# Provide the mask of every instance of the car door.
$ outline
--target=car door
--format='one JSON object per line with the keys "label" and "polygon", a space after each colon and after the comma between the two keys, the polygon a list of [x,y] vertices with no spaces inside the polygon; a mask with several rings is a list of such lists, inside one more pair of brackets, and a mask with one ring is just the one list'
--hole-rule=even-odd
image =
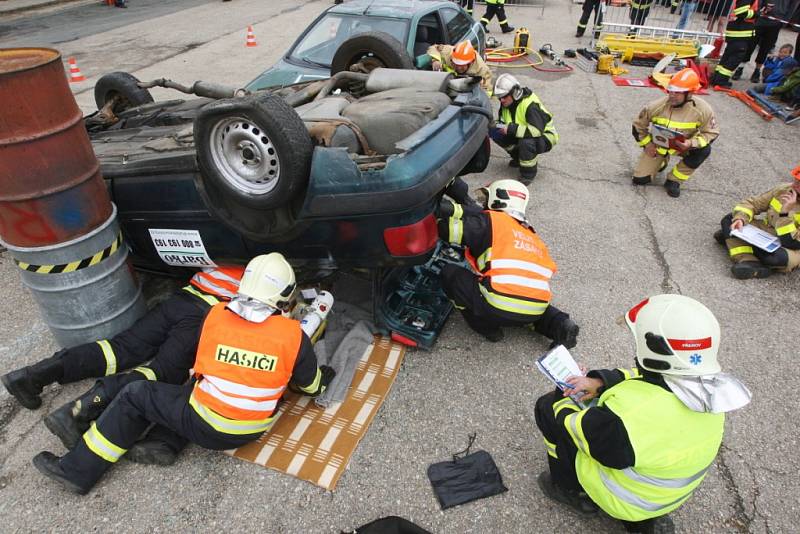
{"label": "car door", "polygon": [[448,44],[454,45],[464,40],[470,40],[478,52],[483,56],[485,51],[485,33],[482,25],[478,22],[469,17],[464,10],[456,7],[443,7],[439,9],[439,16],[444,27],[446,39]]}
{"label": "car door", "polygon": [[438,11],[434,10],[418,15],[410,30],[413,37],[413,58],[415,59],[426,54],[428,47],[434,44],[447,44],[446,36]]}

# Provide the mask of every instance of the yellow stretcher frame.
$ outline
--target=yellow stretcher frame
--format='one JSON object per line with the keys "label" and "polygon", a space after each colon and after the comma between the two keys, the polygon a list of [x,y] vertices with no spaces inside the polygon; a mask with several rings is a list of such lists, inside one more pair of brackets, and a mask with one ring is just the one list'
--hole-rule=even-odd
{"label": "yellow stretcher frame", "polygon": [[606,48],[610,51],[625,55],[658,53],[666,54],[675,53],[677,58],[693,58],[699,56],[699,47],[695,41],[687,39],[657,38],[646,38],[615,33],[602,33],[596,45],[598,49]]}

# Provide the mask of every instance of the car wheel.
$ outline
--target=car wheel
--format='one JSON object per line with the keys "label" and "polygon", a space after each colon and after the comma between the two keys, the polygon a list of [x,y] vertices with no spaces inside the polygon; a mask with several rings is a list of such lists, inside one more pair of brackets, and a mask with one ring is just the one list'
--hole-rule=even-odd
{"label": "car wheel", "polygon": [[414,64],[403,45],[395,38],[384,32],[366,32],[352,37],[343,42],[334,54],[331,65],[331,75],[344,71],[351,70],[352,66],[361,63],[359,71],[368,72],[379,67],[398,69],[414,69]]}
{"label": "car wheel", "polygon": [[206,105],[199,113],[194,123],[194,138],[202,181],[210,182],[211,189],[219,190],[233,203],[259,209],[272,209],[286,204],[307,184],[313,146],[304,124],[296,112],[279,97],[272,95],[259,95],[251,97],[219,100]]}
{"label": "car wheel", "polygon": [[97,107],[101,109],[110,101],[116,97],[119,97],[112,109],[115,114],[121,113],[127,109],[141,105],[154,102],[149,90],[138,87],[139,80],[131,74],[124,72],[112,72],[101,77],[97,82],[94,88],[94,96]]}

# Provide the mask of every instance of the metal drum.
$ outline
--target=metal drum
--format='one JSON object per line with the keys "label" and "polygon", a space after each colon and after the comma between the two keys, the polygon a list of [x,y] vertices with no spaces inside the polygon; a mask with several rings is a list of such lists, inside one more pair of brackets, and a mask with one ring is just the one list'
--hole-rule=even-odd
{"label": "metal drum", "polygon": [[116,207],[112,205],[112,215],[100,227],[76,239],[55,245],[40,247],[20,247],[10,244],[5,244],[21,271],[23,284],[29,288],[38,304],[43,318],[62,348],[110,337],[125,329],[147,311],[140,285],[136,281],[128,256],[128,249],[123,241],[116,218]]}
{"label": "metal drum", "polygon": [[99,171],[99,165],[84,127],[81,113],[69,88],[59,51],[43,48],[0,49],[0,239],[12,245],[23,247],[41,247],[73,239],[102,225],[111,215],[110,200]]}

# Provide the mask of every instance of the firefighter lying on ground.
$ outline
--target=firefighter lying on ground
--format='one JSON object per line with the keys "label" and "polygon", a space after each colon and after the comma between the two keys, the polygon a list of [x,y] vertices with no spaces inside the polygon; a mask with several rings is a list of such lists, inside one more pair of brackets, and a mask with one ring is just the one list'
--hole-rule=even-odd
{"label": "firefighter lying on ground", "polygon": [[[732,212],[723,217],[720,229],[713,235],[717,242],[727,247],[732,264],[731,269],[733,276],[739,279],[766,278],[774,271],[789,272],[800,266],[800,192],[800,165],[793,170],[794,180],[790,183],[783,184],[759,195],[750,197],[736,204]],[[745,224],[751,224],[779,238],[781,247],[771,253],[730,235],[731,230],[736,229],[741,230]]]}
{"label": "firefighter lying on ground", "polygon": [[551,150],[559,142],[559,136],[555,129],[552,116],[544,106],[539,98],[531,89],[522,87],[519,81],[510,74],[502,74],[497,79],[493,93],[500,101],[501,106],[497,125],[490,129],[490,137],[511,155],[510,167],[519,167],[520,182],[527,185],[536,177],[538,166],[538,156]]}
{"label": "firefighter lying on ground", "polygon": [[[305,394],[315,396],[322,393],[335,374],[331,368],[318,368],[310,339],[302,330],[299,322],[281,315],[291,304],[296,289],[293,269],[279,253],[255,257],[246,267],[238,292],[231,302],[213,305],[203,323],[196,354],[185,361],[170,361],[171,366],[185,370],[194,369],[196,379],[183,385],[141,379],[128,383],[82,437],[71,451],[61,458],[47,451],[39,453],[33,460],[35,468],[76,494],[86,494],[110,467],[132,447],[140,435],[153,423],[164,434],[172,433],[172,443],[180,447],[190,441],[213,450],[225,450],[239,447],[260,437],[272,425],[278,402],[291,380]],[[162,354],[158,356],[174,359],[174,355]]]}
{"label": "firefighter lying on ground", "polygon": [[[737,379],[720,372],[717,356],[720,340],[720,327],[714,315],[698,301],[681,295],[658,295],[642,302],[626,313],[626,321],[636,342],[636,367],[631,369],[595,370],[584,376],[566,378],[570,387],[543,396],[536,402],[535,417],[546,447],[549,471],[539,474],[538,484],[547,497],[564,504],[583,516],[597,515],[598,509],[622,522],[629,532],[674,533],[674,525],[668,515],[689,499],[713,463],[722,441],[725,413],[747,405],[751,393]],[[582,402],[597,399],[597,403],[582,410],[568,395],[579,395]]]}
{"label": "firefighter lying on ground", "polygon": [[[45,417],[44,422],[48,429],[61,439],[67,448],[73,448],[82,435],[102,412],[120,389],[130,381],[145,378],[179,385],[188,379],[187,370],[170,364],[175,361],[183,361],[194,356],[202,322],[211,307],[222,301],[229,301],[237,293],[244,266],[230,266],[217,268],[194,274],[188,285],[165,300],[139,320],[130,328],[110,338],[61,350],[51,357],[13,371],[1,377],[2,382],[11,395],[23,406],[32,410],[39,408],[42,402],[40,395],[44,387],[55,382],[62,384],[72,383],[87,378],[107,377],[77,399],[62,406]],[[140,452],[138,447],[131,456],[136,457]],[[121,372],[132,368],[133,372],[126,374]]]}
{"label": "firefighter lying on ground", "polygon": [[550,304],[552,297],[550,281],[556,270],[556,264],[550,257],[547,247],[533,229],[525,215],[529,194],[526,186],[516,180],[498,180],[483,190],[486,196],[483,210],[443,201],[440,211],[439,234],[442,240],[466,247],[467,260],[473,265],[473,271],[451,264],[445,264],[441,273],[442,285],[447,295],[461,312],[469,327],[494,343],[503,339],[502,326],[528,326],[554,343],[574,347],[579,329],[567,314]]}
{"label": "firefighter lying on ground", "polygon": [[426,52],[432,58],[432,70],[437,71],[445,71],[460,76],[479,76],[481,80],[481,88],[491,96],[493,87],[493,79],[491,71],[484,61],[478,54],[470,41],[466,40],[460,42],[455,46],[439,44],[431,45]]}
{"label": "firefighter lying on ground", "polygon": [[[649,103],[640,112],[632,127],[633,136],[643,151],[634,171],[632,180],[634,185],[646,185],[654,179],[655,175],[666,168],[672,155],[678,156],[680,160],[672,169],[664,185],[669,196],[675,198],[680,196],[680,183],[688,180],[700,165],[707,159],[711,152],[711,144],[717,137],[719,132],[712,108],[703,100],[691,94],[701,88],[699,77],[693,69],[686,68],[673,75],[667,86],[668,94]],[[654,142],[664,137],[651,125],[658,125],[681,135],[669,141],[669,147],[662,146]]]}

